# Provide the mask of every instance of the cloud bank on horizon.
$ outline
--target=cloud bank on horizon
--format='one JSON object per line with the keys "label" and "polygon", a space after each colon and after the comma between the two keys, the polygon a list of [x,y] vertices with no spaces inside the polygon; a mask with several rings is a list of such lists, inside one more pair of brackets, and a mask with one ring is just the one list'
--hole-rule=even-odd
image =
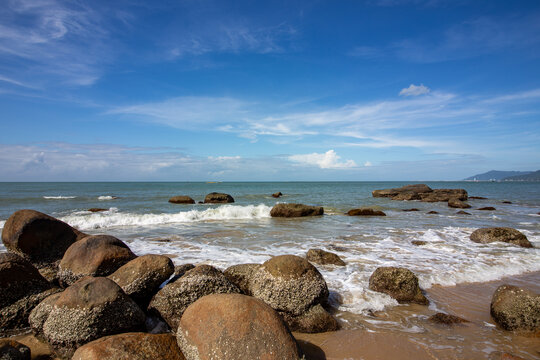
{"label": "cloud bank on horizon", "polygon": [[56,0],[8,0],[0,14],[0,105],[2,109],[0,139],[1,181],[158,180],[198,181],[223,180],[454,180],[494,168],[504,170],[537,170],[540,161],[540,4],[525,1],[507,2],[477,1],[368,1],[349,4],[330,2],[254,3],[204,0],[199,2],[103,1],[84,3]]}

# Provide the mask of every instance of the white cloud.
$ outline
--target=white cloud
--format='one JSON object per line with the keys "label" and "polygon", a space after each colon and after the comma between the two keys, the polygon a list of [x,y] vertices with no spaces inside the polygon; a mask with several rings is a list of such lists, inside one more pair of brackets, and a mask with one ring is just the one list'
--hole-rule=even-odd
{"label": "white cloud", "polygon": [[430,92],[430,89],[422,84],[417,86],[418,85],[410,84],[411,85],[407,88],[402,89],[399,94],[401,96],[417,96],[427,94]]}
{"label": "white cloud", "polygon": [[323,169],[344,169],[357,167],[356,163],[352,160],[347,160],[344,162],[340,162],[340,156],[338,156],[334,150],[330,150],[325,153],[319,153],[292,155],[287,158],[292,161],[308,165],[315,165]]}

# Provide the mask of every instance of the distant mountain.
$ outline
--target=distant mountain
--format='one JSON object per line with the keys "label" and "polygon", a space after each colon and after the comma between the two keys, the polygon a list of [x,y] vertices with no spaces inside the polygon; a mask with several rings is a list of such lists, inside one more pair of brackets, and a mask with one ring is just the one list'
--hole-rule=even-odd
{"label": "distant mountain", "polygon": [[502,171],[492,170],[482,174],[478,174],[465,179],[464,180],[468,181],[472,181],[476,180],[479,181],[488,181],[492,180],[499,181],[510,177],[527,175],[533,172],[529,171]]}
{"label": "distant mountain", "polygon": [[538,171],[528,173],[528,174],[519,175],[507,177],[502,180],[505,181],[540,181],[540,170],[536,170]]}

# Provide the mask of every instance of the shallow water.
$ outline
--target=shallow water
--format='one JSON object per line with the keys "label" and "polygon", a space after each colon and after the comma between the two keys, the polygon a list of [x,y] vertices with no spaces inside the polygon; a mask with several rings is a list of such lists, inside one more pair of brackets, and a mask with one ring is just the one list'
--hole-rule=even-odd
{"label": "shallow water", "polygon": [[[348,265],[344,267],[319,267],[328,283],[331,294],[331,302],[345,327],[366,326],[351,320],[349,314],[364,316],[375,311],[403,309],[389,296],[367,290],[369,276],[378,266],[401,266],[409,268],[418,275],[422,288],[429,289],[436,285],[448,286],[474,282],[484,282],[540,270],[540,183],[519,183],[427,182],[433,188],[465,188],[470,195],[487,197],[487,200],[468,200],[473,208],[465,210],[473,215],[456,215],[457,209],[448,208],[446,203],[425,203],[413,201],[392,201],[386,198],[372,198],[371,190],[406,185],[399,182],[340,182],[292,183],[3,183],[0,193],[0,228],[13,211],[24,208],[31,208],[50,214],[90,234],[109,233],[127,242],[137,255],[152,253],[171,255],[175,263],[208,263],[223,269],[231,265],[250,262],[260,263],[275,255],[290,254],[304,256],[308,249],[317,247],[337,253]],[[536,248],[526,249],[502,243],[480,245],[469,240],[469,234],[478,227],[505,226],[517,228],[525,234]],[[270,219],[270,209],[277,202],[293,202],[325,206],[325,217],[298,219]],[[226,205],[188,205],[168,204],[167,199],[175,195],[189,195],[197,201],[204,200],[204,195],[213,191],[230,193],[235,199],[235,203]],[[379,322],[368,323],[370,328],[383,330],[388,327],[406,332],[426,330],[422,322],[412,325],[383,319]],[[383,210],[387,217],[350,217],[343,214],[350,208],[368,206]],[[497,211],[479,211],[475,208],[494,205]],[[106,212],[92,213],[85,210],[96,207],[105,208]],[[427,245],[415,246],[410,243],[414,240],[425,240]],[[271,194],[279,190],[285,195],[279,199],[272,198]],[[403,212],[408,208],[418,208],[417,212]],[[435,215],[427,214],[431,209],[440,213]],[[444,301],[433,306],[444,307]]]}

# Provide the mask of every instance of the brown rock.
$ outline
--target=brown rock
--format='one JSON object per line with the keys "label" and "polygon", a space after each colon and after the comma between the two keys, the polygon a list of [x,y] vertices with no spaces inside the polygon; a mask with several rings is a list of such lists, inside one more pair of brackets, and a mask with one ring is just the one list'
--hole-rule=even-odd
{"label": "brown rock", "polygon": [[496,208],[488,206],[489,207],[485,207],[479,208],[476,210],[489,211],[495,211],[496,209]]}
{"label": "brown rock", "polygon": [[306,205],[302,204],[287,203],[281,203],[275,205],[271,210],[270,215],[273,217],[295,217],[314,216],[323,215],[324,211],[323,207],[311,206]]}
{"label": "brown rock", "polygon": [[421,200],[421,198],[420,193],[410,192],[403,192],[391,197],[391,199],[397,201],[397,200],[404,201]]}
{"label": "brown rock", "polygon": [[457,316],[441,313],[439,312],[429,317],[428,320],[434,323],[445,325],[451,325],[458,324],[466,323],[470,322],[466,320]]}
{"label": "brown rock", "polygon": [[383,211],[377,210],[370,208],[361,208],[357,209],[348,210],[347,215],[352,216],[386,216],[386,215]]}
{"label": "brown rock", "polygon": [[448,206],[452,208],[460,208],[464,209],[472,207],[467,203],[465,202],[455,198],[452,198],[448,200]]}
{"label": "brown rock", "polygon": [[0,339],[0,360],[31,360],[31,355],[30,348],[16,341],[7,339]]}
{"label": "brown rock", "polygon": [[50,345],[63,357],[70,357],[77,347],[104,336],[125,332],[142,330],[144,326],[145,315],[133,300],[125,294],[119,286],[111,280],[103,277],[87,277],[78,281],[63,292],[56,301],[43,326],[43,334]]}
{"label": "brown rock", "polygon": [[192,264],[181,264],[183,265],[178,265],[174,267],[174,275],[169,281],[169,283],[171,283],[177,280],[181,277],[188,271],[196,267]]}
{"label": "brown rock", "polygon": [[469,199],[478,199],[482,200],[487,199],[486,197],[476,196],[469,196]]}
{"label": "brown rock", "polygon": [[428,214],[439,214],[439,212],[435,211],[429,211]]}
{"label": "brown rock", "polygon": [[224,274],[230,282],[236,285],[240,289],[243,294],[248,295],[252,295],[251,290],[251,281],[255,272],[260,268],[260,264],[244,264],[234,265],[228,268],[224,272]]}
{"label": "brown rock", "polygon": [[307,260],[313,263],[324,265],[329,265],[346,266],[345,262],[337,255],[333,253],[325,251],[321,249],[309,249],[306,256]]}
{"label": "brown rock", "polygon": [[171,259],[162,255],[144,255],[128,262],[113,273],[107,277],[116,282],[122,289],[125,293],[142,306],[146,307],[154,294],[157,292],[161,284],[169,278],[174,273],[174,265]]}
{"label": "brown rock", "polygon": [[281,197],[283,194],[281,192],[277,192],[273,194],[272,193],[272,197],[277,198]]}
{"label": "brown rock", "polygon": [[188,196],[173,196],[175,197],[171,197],[168,201],[169,203],[180,204],[195,204],[195,200]]}
{"label": "brown rock", "polygon": [[155,295],[148,306],[148,310],[154,314],[159,314],[172,329],[177,329],[179,320],[188,306],[200,298],[209,294],[222,293],[240,293],[239,289],[229,281],[221,271],[209,265],[200,265],[191,270],[187,271],[184,275],[174,282],[166,285]]}
{"label": "brown rock", "polygon": [[415,240],[411,241],[411,244],[418,246],[426,245],[428,243],[425,241],[418,240]]}
{"label": "brown rock", "polygon": [[234,203],[234,200],[232,196],[227,194],[221,193],[212,192],[212,193],[206,195],[205,200],[204,198],[204,203]]}
{"label": "brown rock", "polygon": [[435,189],[429,193],[421,193],[421,202],[447,202],[451,199],[454,198],[465,202],[468,198],[468,194],[466,190],[462,189]]}
{"label": "brown rock", "polygon": [[332,331],[336,331],[340,328],[338,323],[335,318],[330,315],[319,303],[298,316],[294,316],[285,312],[280,312],[280,314],[283,318],[291,331],[306,333],[316,333]]}
{"label": "brown rock", "polygon": [[71,360],[117,360],[121,359],[138,360],[185,360],[185,359],[179,348],[175,337],[171,334],[126,333],[103,337],[88,343],[78,348],[74,354]]}
{"label": "brown rock", "polygon": [[484,244],[498,241],[503,242],[514,244],[522,247],[531,248],[532,245],[529,241],[526,236],[517,230],[512,228],[500,227],[494,227],[492,228],[483,228],[475,230],[470,236],[471,240],[478,243],[484,243]]}
{"label": "brown rock", "polygon": [[86,276],[105,276],[109,275],[128,262],[136,257],[125,243],[115,237],[106,235],[95,235],[88,236],[70,246],[64,255],[60,263],[58,276],[61,285],[65,286],[69,286],[79,279]]}
{"label": "brown rock", "polygon": [[407,212],[415,212],[420,210],[416,208],[410,208],[408,209],[402,209],[402,211]]}
{"label": "brown rock", "polygon": [[490,309],[491,315],[495,321],[501,328],[511,331],[515,330],[536,333],[540,333],[540,294],[537,294],[527,289],[509,285],[500,285],[493,295]]}
{"label": "brown rock", "polygon": [[49,263],[61,259],[68,247],[84,235],[67,224],[43,213],[33,210],[19,210],[12,214],[5,223],[2,233],[2,240],[6,248],[10,251],[18,254],[34,264]]}
{"label": "brown rock", "polygon": [[463,215],[471,215],[471,214],[465,211],[461,210],[457,212],[456,213],[456,214]]}
{"label": "brown rock", "polygon": [[371,193],[373,197],[394,197],[402,193],[411,193],[413,194],[428,193],[432,191],[430,187],[424,184],[414,184],[410,185],[407,185],[400,188],[396,188],[379,190],[375,190]]}
{"label": "brown rock", "polygon": [[527,360],[525,359],[512,354],[506,353],[502,353],[500,359],[501,360]]}
{"label": "brown rock", "polygon": [[415,303],[423,305],[427,305],[429,302],[422,292],[418,284],[418,279],[414,273],[407,269],[394,267],[378,267],[369,279],[369,289],[387,294],[395,299],[400,303]]}
{"label": "brown rock", "polygon": [[107,209],[101,208],[91,208],[87,210],[90,212],[100,212],[107,211]]}
{"label": "brown rock", "polygon": [[263,302],[252,297],[238,294],[215,294],[204,297],[188,307],[180,321],[177,333],[178,343],[187,360],[211,359],[232,360],[240,359],[281,360],[297,360],[302,356],[294,339],[278,314]]}

